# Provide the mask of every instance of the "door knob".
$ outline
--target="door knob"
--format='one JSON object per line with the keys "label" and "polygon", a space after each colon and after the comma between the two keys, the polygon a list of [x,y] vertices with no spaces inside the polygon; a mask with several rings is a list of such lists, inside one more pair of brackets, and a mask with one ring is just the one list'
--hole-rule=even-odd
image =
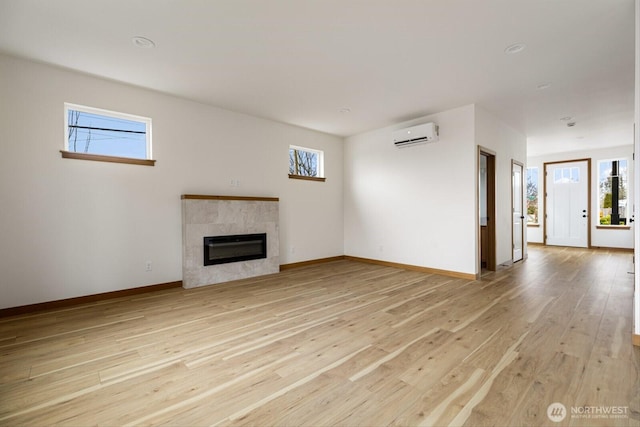
{"label": "door knob", "polygon": [[634,218],[630,218],[629,221],[631,223],[633,223],[635,221]]}

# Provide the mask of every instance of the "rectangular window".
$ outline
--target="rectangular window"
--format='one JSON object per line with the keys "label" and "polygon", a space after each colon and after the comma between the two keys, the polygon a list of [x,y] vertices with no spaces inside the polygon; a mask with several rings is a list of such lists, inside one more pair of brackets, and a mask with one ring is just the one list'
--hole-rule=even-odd
{"label": "rectangular window", "polygon": [[605,226],[622,225],[626,225],[628,220],[628,163],[626,159],[619,159],[615,160],[606,160],[598,162],[598,178],[599,196],[598,200],[599,216],[599,225]]}
{"label": "rectangular window", "polygon": [[527,224],[539,224],[538,211],[538,167],[532,167],[527,169],[526,181],[527,209]]}
{"label": "rectangular window", "polygon": [[324,181],[324,166],[323,151],[295,146],[290,146],[289,151],[289,178],[304,179]]}
{"label": "rectangular window", "polygon": [[151,119],[144,117],[83,106],[65,103],[65,141],[63,157],[105,161],[115,161],[123,163],[153,164],[151,146]]}
{"label": "rectangular window", "polygon": [[554,184],[571,183],[580,183],[580,177],[579,168],[575,167],[570,167],[572,168],[566,167],[568,168],[558,168],[554,170]]}

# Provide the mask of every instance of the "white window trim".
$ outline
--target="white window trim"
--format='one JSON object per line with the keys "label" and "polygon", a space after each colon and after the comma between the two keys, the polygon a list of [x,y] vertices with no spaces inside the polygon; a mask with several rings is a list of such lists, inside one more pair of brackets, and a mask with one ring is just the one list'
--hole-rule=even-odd
{"label": "white window trim", "polygon": [[[526,226],[539,226],[540,216],[540,181],[539,166],[531,166],[526,168],[525,173],[525,197],[526,195],[526,185],[528,182],[528,175],[530,169],[535,169],[537,177],[537,182],[535,182],[537,194],[537,199],[536,208],[538,216],[538,222],[528,222],[528,211],[527,213],[527,219]],[[528,199],[526,203],[528,209]]]}
{"label": "white window trim", "polygon": [[629,177],[629,170],[630,162],[628,158],[624,156],[618,157],[607,159],[600,159],[596,161],[597,189],[597,202],[596,200],[597,211],[598,215],[601,208],[600,203],[601,196],[600,179],[600,164],[606,162],[610,163],[614,161],[627,161],[627,200],[627,224],[625,225],[599,224],[599,214],[597,218],[596,228],[601,229],[629,229],[630,227],[629,221],[630,215],[634,215],[632,211],[629,207],[630,193],[630,187],[631,183]]}
{"label": "white window trim", "polygon": [[[139,116],[131,114],[114,111],[65,102],[64,105],[64,150],[69,152],[69,144],[68,137],[69,133],[68,124],[69,110],[73,110],[80,111],[92,114],[97,114],[126,120],[142,122],[145,123],[146,129],[146,160],[150,160],[153,159],[152,150],[152,119],[147,117]],[[131,158],[135,160],[140,158]]]}

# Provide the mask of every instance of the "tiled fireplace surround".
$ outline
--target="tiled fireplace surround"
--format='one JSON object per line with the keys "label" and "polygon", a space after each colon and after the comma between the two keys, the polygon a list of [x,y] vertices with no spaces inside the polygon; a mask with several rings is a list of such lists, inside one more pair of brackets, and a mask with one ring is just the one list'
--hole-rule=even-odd
{"label": "tiled fireplace surround", "polygon": [[[223,196],[205,195],[182,195],[183,275],[183,288],[191,288],[279,272],[279,232],[278,227],[279,211],[277,198]],[[223,264],[204,266],[203,237],[243,234],[252,234],[255,233],[267,233],[267,258]]]}

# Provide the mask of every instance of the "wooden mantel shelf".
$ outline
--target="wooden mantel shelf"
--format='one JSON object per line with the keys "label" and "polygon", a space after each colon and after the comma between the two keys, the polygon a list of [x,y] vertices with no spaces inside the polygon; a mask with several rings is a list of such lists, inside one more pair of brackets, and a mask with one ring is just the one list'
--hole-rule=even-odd
{"label": "wooden mantel shelf", "polygon": [[229,200],[252,201],[265,201],[278,202],[280,198],[264,197],[240,196],[233,196],[211,195],[203,195],[183,194],[181,197],[182,200]]}

